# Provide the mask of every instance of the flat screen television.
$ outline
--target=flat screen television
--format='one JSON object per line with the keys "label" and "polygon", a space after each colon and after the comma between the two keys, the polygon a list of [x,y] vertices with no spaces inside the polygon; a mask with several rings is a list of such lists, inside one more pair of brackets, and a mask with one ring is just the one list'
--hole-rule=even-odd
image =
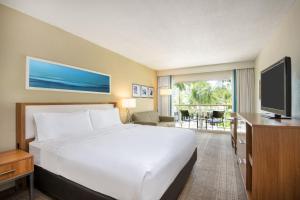
{"label": "flat screen television", "polygon": [[274,118],[281,118],[281,114],[287,117],[291,117],[291,57],[285,57],[274,64],[261,72],[261,109],[275,114]]}

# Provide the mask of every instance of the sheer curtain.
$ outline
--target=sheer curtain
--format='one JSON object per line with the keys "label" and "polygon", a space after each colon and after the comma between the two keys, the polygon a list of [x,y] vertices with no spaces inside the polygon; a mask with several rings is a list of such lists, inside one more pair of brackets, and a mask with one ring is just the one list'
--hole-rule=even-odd
{"label": "sheer curtain", "polygon": [[158,97],[157,95],[158,101],[158,111],[160,115],[165,116],[171,116],[171,96],[164,96],[160,95],[160,90],[163,89],[171,88],[172,87],[171,85],[172,77],[170,76],[161,76],[159,77],[158,78]]}
{"label": "sheer curtain", "polygon": [[254,92],[255,82],[255,73],[253,68],[248,68],[246,69],[240,69],[236,70],[236,92],[237,108],[237,112],[254,112],[255,108],[254,107],[254,96],[255,90]]}

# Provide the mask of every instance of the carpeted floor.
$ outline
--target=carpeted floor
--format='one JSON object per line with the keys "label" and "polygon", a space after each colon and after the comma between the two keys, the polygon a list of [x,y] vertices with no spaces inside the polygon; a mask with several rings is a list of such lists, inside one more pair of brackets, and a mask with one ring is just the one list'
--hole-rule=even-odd
{"label": "carpeted floor", "polygon": [[236,160],[234,152],[231,146],[231,141],[230,134],[218,133],[197,133],[198,147],[198,158],[191,175],[179,199],[180,200],[246,200],[246,194],[243,185],[242,180]]}
{"label": "carpeted floor", "polygon": [[[242,181],[233,151],[231,147],[230,134],[218,133],[197,133],[198,147],[198,158],[191,175],[179,199],[180,200],[243,200],[247,198],[243,187]],[[28,199],[28,195],[27,191],[23,191],[9,198],[11,200],[24,200]],[[38,191],[35,191],[35,200],[50,200],[52,199]]]}

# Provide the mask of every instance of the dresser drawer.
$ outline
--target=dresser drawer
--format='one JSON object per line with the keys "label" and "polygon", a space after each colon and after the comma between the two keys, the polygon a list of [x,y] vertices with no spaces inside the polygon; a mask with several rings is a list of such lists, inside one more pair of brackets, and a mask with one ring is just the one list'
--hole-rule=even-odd
{"label": "dresser drawer", "polygon": [[12,179],[19,176],[26,174],[27,174],[33,171],[33,162],[32,158],[28,158],[26,159],[21,160],[14,162],[9,163],[1,165],[0,166],[0,181],[5,180]]}
{"label": "dresser drawer", "polygon": [[237,139],[237,155],[242,158],[246,158],[246,138],[244,134],[238,134]]}
{"label": "dresser drawer", "polygon": [[246,183],[246,159],[241,157],[238,157],[237,160],[240,171],[243,179],[244,183]]}

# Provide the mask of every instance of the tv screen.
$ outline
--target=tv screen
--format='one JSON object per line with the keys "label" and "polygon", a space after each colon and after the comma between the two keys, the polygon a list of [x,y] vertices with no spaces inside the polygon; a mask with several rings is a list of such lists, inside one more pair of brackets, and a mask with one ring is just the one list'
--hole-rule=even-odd
{"label": "tv screen", "polygon": [[289,116],[291,115],[290,111],[291,103],[290,97],[291,85],[290,75],[291,77],[290,67],[291,69],[290,62],[290,57],[285,57],[285,58],[274,64],[268,68],[261,72],[261,106],[262,110],[268,111],[274,113],[278,115],[284,115]]}

